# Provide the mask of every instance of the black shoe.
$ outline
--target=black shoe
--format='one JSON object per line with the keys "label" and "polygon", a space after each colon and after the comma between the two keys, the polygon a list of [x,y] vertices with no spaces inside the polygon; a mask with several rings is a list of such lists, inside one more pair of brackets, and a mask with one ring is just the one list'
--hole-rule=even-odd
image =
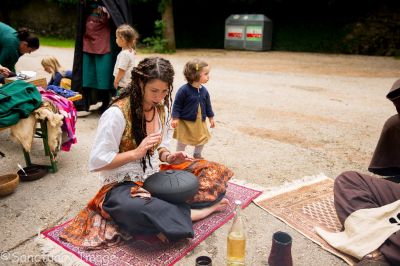
{"label": "black shoe", "polygon": [[98,112],[101,116],[108,108],[108,105],[102,104],[98,110]]}
{"label": "black shoe", "polygon": [[84,111],[88,112],[89,111],[89,107],[88,109],[83,99],[79,99],[81,100],[75,101],[73,103],[76,109],[76,111]]}

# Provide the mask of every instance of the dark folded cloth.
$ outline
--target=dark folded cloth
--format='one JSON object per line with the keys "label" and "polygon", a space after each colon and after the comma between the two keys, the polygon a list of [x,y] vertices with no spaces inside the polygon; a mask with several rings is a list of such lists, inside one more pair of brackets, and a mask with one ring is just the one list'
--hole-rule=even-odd
{"label": "dark folded cloth", "polygon": [[78,94],[79,93],[71,90],[68,90],[58,86],[53,85],[49,85],[47,88],[47,90],[50,90],[61,96],[66,97],[64,98],[69,98],[74,96]]}
{"label": "dark folded cloth", "polygon": [[386,121],[384,125],[379,139],[372,158],[369,166],[368,170],[373,173],[384,176],[391,176],[400,175],[400,137],[400,115],[397,114],[392,116]]}

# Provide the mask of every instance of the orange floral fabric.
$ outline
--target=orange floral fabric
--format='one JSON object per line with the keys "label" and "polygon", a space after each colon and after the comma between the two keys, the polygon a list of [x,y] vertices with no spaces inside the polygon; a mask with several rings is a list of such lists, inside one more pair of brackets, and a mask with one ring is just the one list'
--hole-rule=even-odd
{"label": "orange floral fabric", "polygon": [[119,244],[123,240],[127,240],[131,238],[129,234],[122,231],[112,220],[108,213],[105,212],[102,208],[102,204],[108,191],[112,189],[116,183],[112,183],[104,186],[100,189],[93,199],[91,199],[85,208],[79,212],[79,213],[64,229],[60,236],[61,239],[74,245],[91,249],[97,249],[111,246]]}
{"label": "orange floral fabric", "polygon": [[196,160],[192,162],[185,162],[181,164],[177,165],[172,165],[162,164],[160,167],[161,170],[184,170],[192,173],[198,178],[200,186],[199,185],[199,190],[193,198],[187,201],[189,203],[202,202],[206,202],[215,201],[221,193],[226,193],[227,183],[231,178],[234,174],[230,169],[223,165],[218,163],[201,159],[202,160]]}

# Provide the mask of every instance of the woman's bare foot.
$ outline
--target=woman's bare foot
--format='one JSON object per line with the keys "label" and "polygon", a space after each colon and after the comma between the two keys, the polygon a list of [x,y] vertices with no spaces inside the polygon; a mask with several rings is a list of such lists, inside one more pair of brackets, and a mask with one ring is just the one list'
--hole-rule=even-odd
{"label": "woman's bare foot", "polygon": [[229,200],[225,198],[223,198],[220,202],[216,203],[216,204],[206,208],[200,209],[191,209],[191,217],[192,221],[197,221],[202,219],[206,217],[215,212],[220,211],[226,208],[226,207],[229,203]]}
{"label": "woman's bare foot", "polygon": [[162,233],[161,232],[156,235],[158,239],[162,241],[164,243],[169,243],[169,241],[167,237]]}

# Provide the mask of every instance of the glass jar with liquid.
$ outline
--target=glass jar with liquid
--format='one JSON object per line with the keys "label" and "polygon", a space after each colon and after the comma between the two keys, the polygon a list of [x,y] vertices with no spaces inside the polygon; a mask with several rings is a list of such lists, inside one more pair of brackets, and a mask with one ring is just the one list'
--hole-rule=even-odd
{"label": "glass jar with liquid", "polygon": [[227,266],[241,265],[245,265],[245,257],[246,241],[246,237],[243,219],[241,215],[241,200],[235,200],[235,216],[231,227],[228,234],[227,241]]}

